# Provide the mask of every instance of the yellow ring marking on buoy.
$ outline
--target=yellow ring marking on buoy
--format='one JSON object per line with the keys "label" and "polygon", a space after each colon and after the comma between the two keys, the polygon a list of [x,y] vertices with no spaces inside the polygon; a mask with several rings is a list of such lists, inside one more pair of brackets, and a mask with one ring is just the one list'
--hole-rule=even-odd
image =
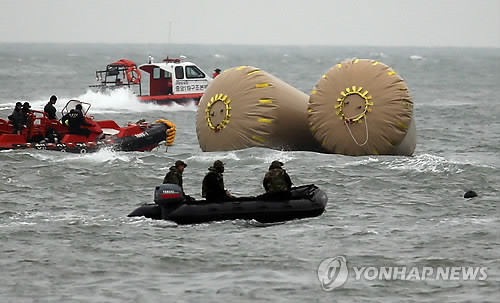
{"label": "yellow ring marking on buoy", "polygon": [[250,72],[246,75],[250,75],[261,72],[260,70],[256,70],[254,71]]}
{"label": "yellow ring marking on buoy", "polygon": [[394,71],[389,71],[391,72],[386,73],[391,76],[397,73]]}
{"label": "yellow ring marking on buoy", "polygon": [[[205,110],[206,118],[208,127],[212,130],[216,132],[217,132],[223,129],[229,123],[229,119],[231,116],[230,111],[232,108],[231,109],[230,104],[231,100],[229,99],[227,95],[220,93],[222,94],[216,94],[215,97],[212,97]],[[210,111],[212,107],[215,103],[220,101],[224,103],[225,107],[225,115],[224,119],[221,123],[216,126],[214,126],[211,120],[210,115]]]}
{"label": "yellow ring marking on buoy", "polygon": [[237,68],[238,71],[247,67],[248,66],[241,66]]}
{"label": "yellow ring marking on buoy", "polygon": [[358,63],[359,61],[359,59],[355,59],[354,62],[354,63]]}
{"label": "yellow ring marking on buoy", "polygon": [[272,119],[260,118],[256,121],[266,123],[272,123],[273,120]]}
{"label": "yellow ring marking on buoy", "polygon": [[258,83],[260,84],[256,84],[256,88],[260,88],[269,87],[270,85],[270,83]]}
{"label": "yellow ring marking on buoy", "polygon": [[378,61],[376,61],[371,64],[374,65],[374,66],[379,64],[381,62]]}
{"label": "yellow ring marking on buoy", "polygon": [[323,80],[324,79],[328,78],[327,77],[326,74],[322,75]]}
{"label": "yellow ring marking on buoy", "polygon": [[262,143],[265,143],[266,140],[265,139],[258,136],[255,136],[255,135],[251,137],[253,139]]}
{"label": "yellow ring marking on buoy", "polygon": [[336,65],[338,66],[336,67],[341,68],[342,66],[342,64],[340,63]]}
{"label": "yellow ring marking on buoy", "polygon": [[[369,107],[373,105],[373,103],[369,101],[373,98],[368,95],[368,91],[366,89],[362,94],[363,87],[356,87],[354,84],[351,88],[347,88],[343,91],[340,92],[341,97],[337,99],[338,104],[333,107],[339,110],[335,113],[340,116],[340,119],[347,123],[351,124],[357,122],[361,123],[363,118],[366,116],[366,113],[372,111]],[[350,95],[358,95],[365,100],[365,107],[363,112],[354,117],[345,117],[343,110],[345,99]]]}
{"label": "yellow ring marking on buoy", "polygon": [[270,99],[261,99],[260,98],[259,103],[269,103],[267,104],[274,102]]}
{"label": "yellow ring marking on buoy", "polygon": [[316,94],[317,91],[316,90],[312,90],[312,93],[313,95]]}

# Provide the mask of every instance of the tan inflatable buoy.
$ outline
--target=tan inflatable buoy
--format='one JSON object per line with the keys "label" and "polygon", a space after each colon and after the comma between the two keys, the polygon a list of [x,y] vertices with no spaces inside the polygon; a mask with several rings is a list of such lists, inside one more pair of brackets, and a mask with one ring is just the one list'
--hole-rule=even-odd
{"label": "tan inflatable buoy", "polygon": [[316,84],[309,99],[308,114],[311,131],[314,137],[327,152],[353,156],[370,155],[412,155],[416,146],[416,137],[415,122],[413,116],[413,103],[406,84],[398,74],[388,66],[377,61],[365,59],[355,59],[340,63],[331,68]]}
{"label": "tan inflatable buoy", "polygon": [[309,130],[309,124],[307,114],[307,104],[309,99],[307,95],[270,74],[258,68],[249,66],[241,66],[226,70],[213,80],[205,92],[199,103],[196,122],[196,129],[200,148],[204,151],[224,151],[235,150],[253,147],[262,147],[285,150],[303,150],[316,151],[320,149]]}

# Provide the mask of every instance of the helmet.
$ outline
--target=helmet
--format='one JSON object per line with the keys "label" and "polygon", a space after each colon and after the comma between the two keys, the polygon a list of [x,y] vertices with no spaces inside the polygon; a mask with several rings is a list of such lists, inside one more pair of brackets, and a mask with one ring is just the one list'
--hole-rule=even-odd
{"label": "helmet", "polygon": [[53,94],[50,98],[50,101],[56,101],[57,99],[58,98],[54,95]]}
{"label": "helmet", "polygon": [[220,160],[216,160],[213,165],[214,168],[224,168],[224,163],[221,161]]}
{"label": "helmet", "polygon": [[75,107],[75,109],[79,110],[83,110],[81,109],[83,108],[81,104],[77,104]]}
{"label": "helmet", "polygon": [[177,160],[175,163],[176,168],[177,167],[182,166],[187,167],[187,164],[181,160]]}
{"label": "helmet", "polygon": [[284,165],[282,162],[276,160],[272,162],[269,168],[269,169],[280,168]]}

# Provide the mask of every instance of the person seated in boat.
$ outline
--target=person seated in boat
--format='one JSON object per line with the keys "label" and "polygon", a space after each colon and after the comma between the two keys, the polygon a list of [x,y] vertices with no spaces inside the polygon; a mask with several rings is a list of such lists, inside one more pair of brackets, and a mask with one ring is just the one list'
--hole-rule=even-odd
{"label": "person seated in boat", "polygon": [[208,203],[209,202],[215,202],[228,200],[234,198],[225,188],[223,178],[224,167],[224,163],[220,160],[216,160],[213,165],[213,166],[208,169],[208,173],[204,177],[202,185],[202,197],[206,199]]}
{"label": "person seated in boat", "polygon": [[163,182],[163,184],[174,184],[178,185],[181,189],[184,194],[182,175],[184,170],[187,165],[186,163],[181,160],[177,160],[174,165],[169,168],[169,172],[165,175]]}
{"label": "person seated in boat", "polygon": [[283,168],[283,163],[276,160],[271,163],[269,170],[265,175],[263,181],[263,185],[266,191],[265,198],[278,199],[290,199],[290,192],[292,184],[290,177],[287,173]]}
{"label": "person seated in boat", "polygon": [[16,102],[16,104],[12,114],[8,117],[11,121],[13,125],[13,134],[17,134],[20,135],[23,129],[26,127],[25,122],[24,116],[22,112],[22,103],[20,102]]}
{"label": "person seated in boat", "polygon": [[213,78],[214,78],[218,76],[220,74],[221,70],[218,68],[217,67],[214,71],[213,76],[212,74]]}
{"label": "person seated in boat", "polygon": [[183,187],[183,182],[182,175],[184,171],[184,170],[187,166],[187,164],[181,160],[177,160],[174,165],[169,168],[169,172],[165,175],[163,182],[163,184],[174,184],[178,185],[181,189],[184,196],[187,201],[194,201],[194,198],[190,197],[189,195],[185,194]]}
{"label": "person seated in boat", "polygon": [[30,106],[29,102],[24,102],[23,107],[22,105],[22,110],[21,110],[23,114],[24,122],[25,125],[29,125],[31,124],[30,117],[31,109],[30,111],[31,106]]}
{"label": "person seated in boat", "polygon": [[54,95],[53,94],[50,98],[49,102],[45,105],[44,110],[45,114],[46,112],[48,117],[50,120],[57,120],[56,111],[56,109],[54,105],[56,103],[57,99],[58,98]]}
{"label": "person seated in boat", "polygon": [[64,124],[68,125],[68,133],[71,134],[80,135],[88,137],[91,133],[90,129],[85,128],[81,128],[81,126],[87,126],[89,127],[93,125],[86,121],[84,116],[82,112],[82,104],[77,104],[75,108],[68,113],[62,117],[61,122]]}

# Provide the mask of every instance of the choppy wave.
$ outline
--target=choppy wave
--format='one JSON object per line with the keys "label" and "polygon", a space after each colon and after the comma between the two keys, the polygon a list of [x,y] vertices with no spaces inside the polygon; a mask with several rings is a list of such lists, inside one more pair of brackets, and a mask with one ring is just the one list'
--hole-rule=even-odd
{"label": "choppy wave", "polygon": [[425,154],[412,157],[397,157],[390,161],[384,161],[380,164],[385,165],[390,169],[397,170],[413,170],[419,172],[446,173],[459,173],[463,171],[463,169],[459,167],[461,163],[456,163],[446,159],[442,157],[429,154]]}
{"label": "choppy wave", "polygon": [[[54,90],[58,94],[57,108],[61,109],[69,98],[92,102],[91,113],[114,120],[119,124],[144,118],[155,119],[164,116],[176,123],[178,134],[173,146],[149,153],[101,151],[93,154],[67,154],[53,151],[13,150],[0,152],[0,221],[1,259],[0,292],[4,302],[65,301],[98,302],[203,301],[243,302],[282,301],[306,302],[355,301],[399,302],[403,298],[412,302],[457,301],[492,301],[499,290],[498,241],[498,190],[500,167],[495,121],[499,115],[495,92],[499,78],[498,51],[450,49],[367,48],[311,47],[278,49],[205,46],[195,47],[201,66],[213,66],[218,61],[221,69],[247,64],[260,67],[308,93],[324,71],[346,58],[375,56],[388,61],[406,79],[414,99],[419,153],[412,157],[380,156],[354,157],[306,152],[290,152],[255,148],[237,151],[205,153],[198,147],[195,126],[196,106],[171,107],[140,103],[129,91],[116,91],[105,94],[85,90],[97,61],[108,62],[124,49],[130,52],[130,58],[144,58],[145,46],[87,46],[72,50],[72,46],[35,46],[24,55],[18,54],[22,44],[5,51],[15,59],[1,68],[18,74],[18,78],[6,77],[0,90],[0,115],[8,116],[18,98],[27,97],[33,108],[41,110]],[[319,217],[280,224],[262,224],[253,221],[239,220],[185,226],[166,221],[125,217],[142,203],[153,201],[154,187],[161,182],[170,165],[178,158],[189,164],[184,174],[184,188],[189,195],[200,197],[202,180],[208,167],[218,158],[228,163],[224,178],[225,185],[230,191],[247,195],[263,192],[262,179],[272,160],[282,160],[295,185],[314,183],[325,191],[329,200],[326,212]],[[318,267],[323,259],[344,255],[351,266],[393,265],[398,266],[467,266],[470,261],[490,267],[488,281],[356,281],[351,277],[342,288],[324,293],[318,280]],[[88,71],[68,77],[68,65],[89,66]],[[463,193],[470,188],[478,192],[478,198],[464,199]],[[286,67],[280,61],[283,52],[288,54]],[[183,53],[194,46],[188,46],[174,52]],[[408,59],[415,54],[427,60]],[[33,85],[29,87],[18,79],[26,79]],[[67,57],[67,53],[77,53],[83,56]],[[165,47],[151,46],[161,52]]]}

